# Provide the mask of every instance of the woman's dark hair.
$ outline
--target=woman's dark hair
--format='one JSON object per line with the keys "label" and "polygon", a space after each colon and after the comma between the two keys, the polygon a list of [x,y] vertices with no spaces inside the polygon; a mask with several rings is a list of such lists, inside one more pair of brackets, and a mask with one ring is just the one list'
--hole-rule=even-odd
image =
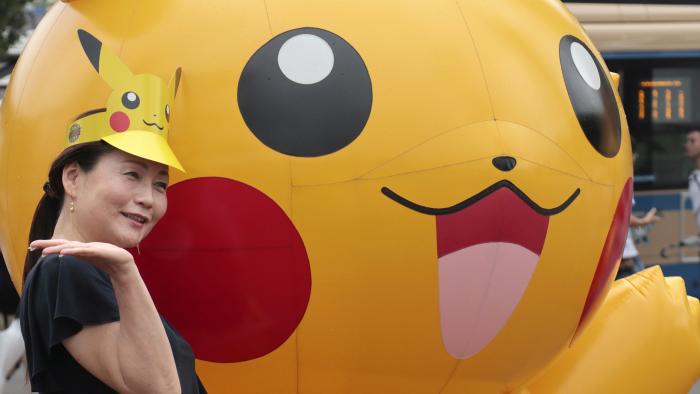
{"label": "woman's dark hair", "polygon": [[[62,208],[65,193],[62,182],[63,170],[65,166],[74,162],[78,164],[82,171],[89,172],[94,168],[101,156],[116,149],[103,141],[98,141],[74,145],[67,148],[54,160],[50,168],[47,182],[43,185],[44,193],[36,208],[32,221],[29,236],[29,242],[39,239],[48,239],[52,237],[56,224]],[[25,280],[28,274],[35,265],[41,255],[41,250],[27,252],[22,280]]]}

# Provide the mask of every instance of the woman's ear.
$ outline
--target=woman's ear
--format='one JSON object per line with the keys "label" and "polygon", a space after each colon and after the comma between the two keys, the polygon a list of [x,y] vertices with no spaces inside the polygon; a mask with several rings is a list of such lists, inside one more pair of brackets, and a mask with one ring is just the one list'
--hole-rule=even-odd
{"label": "woman's ear", "polygon": [[62,174],[62,181],[65,193],[72,198],[76,198],[79,187],[79,181],[81,180],[82,172],[77,162],[73,162],[65,166],[64,166]]}

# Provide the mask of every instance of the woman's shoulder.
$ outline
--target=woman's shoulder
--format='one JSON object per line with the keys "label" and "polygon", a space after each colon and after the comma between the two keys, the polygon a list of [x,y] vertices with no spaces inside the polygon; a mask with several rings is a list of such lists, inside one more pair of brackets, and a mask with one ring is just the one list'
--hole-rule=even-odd
{"label": "woman's shoulder", "polygon": [[106,273],[87,261],[73,256],[53,254],[49,254],[41,257],[37,263],[36,268],[43,273],[66,273],[82,275],[94,275],[107,277]]}
{"label": "woman's shoulder", "polygon": [[77,257],[54,254],[50,254],[41,257],[35,266],[28,275],[24,285],[25,291],[31,287],[48,287],[53,288],[60,283],[68,285],[74,284],[81,288],[89,284],[96,285],[100,287],[111,287],[111,281],[108,275],[103,271],[86,261]]}
{"label": "woman's shoulder", "polygon": [[[97,324],[119,320],[119,312],[115,294],[109,277],[103,272],[84,260],[68,256],[46,255],[33,269],[25,282],[20,309],[20,313],[29,319],[34,319],[45,325],[49,325],[54,328],[58,326],[56,318],[65,323],[58,334],[54,333],[54,337],[66,338],[76,333],[85,324]],[[60,343],[52,337],[51,343]]]}
{"label": "woman's shoulder", "polygon": [[[64,340],[76,334],[86,325],[95,325],[119,321],[119,310],[111,284],[107,276],[89,263],[83,260],[68,256],[54,255],[43,256],[27,276],[18,311],[25,344],[32,388],[41,392],[63,392],[59,386],[65,384],[66,372],[77,373],[81,380],[88,375],[61,346]],[[56,379],[56,374],[61,374],[60,382]],[[78,392],[72,389],[65,392]],[[98,392],[93,389],[88,392]]]}

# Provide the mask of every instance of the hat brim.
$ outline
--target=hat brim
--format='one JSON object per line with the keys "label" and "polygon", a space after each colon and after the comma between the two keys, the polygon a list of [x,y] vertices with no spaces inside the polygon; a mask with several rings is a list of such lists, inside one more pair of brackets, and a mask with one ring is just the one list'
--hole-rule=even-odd
{"label": "hat brim", "polygon": [[116,148],[133,155],[149,160],[164,164],[177,169],[185,173],[185,171],[164,137],[151,131],[129,130],[119,133],[111,134],[102,138],[103,140]]}

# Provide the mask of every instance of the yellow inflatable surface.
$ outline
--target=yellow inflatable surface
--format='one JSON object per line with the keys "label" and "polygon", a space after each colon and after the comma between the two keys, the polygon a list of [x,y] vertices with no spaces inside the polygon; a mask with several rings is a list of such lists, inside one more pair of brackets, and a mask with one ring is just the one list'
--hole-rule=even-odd
{"label": "yellow inflatable surface", "polygon": [[659,267],[653,267],[634,275],[615,282],[605,302],[591,324],[570,350],[565,351],[537,382],[530,386],[530,393],[637,393],[641,394],[670,393],[688,393],[694,377],[697,377],[700,364],[700,305],[697,299],[687,296],[685,285],[680,277],[664,278]]}
{"label": "yellow inflatable surface", "polygon": [[[615,275],[626,233],[631,201],[631,157],[629,135],[613,79],[582,28],[559,1],[447,1],[210,0],[204,3],[181,0],[74,1],[56,4],[37,29],[17,65],[3,103],[0,124],[0,247],[18,288],[31,217],[50,163],[66,143],[66,129],[79,113],[103,107],[108,97],[121,97],[98,74],[77,34],[84,29],[137,75],[152,74],[166,80],[180,66],[182,75],[170,118],[169,140],[187,173],[172,172],[168,213],[142,245],[136,260],[159,310],[192,344],[204,384],[214,393],[495,393],[519,390],[538,376],[537,384],[554,391],[569,381],[562,370],[545,371],[557,356],[596,347],[597,335],[587,340],[585,327],[611,324],[631,330],[635,327],[608,312],[596,317]],[[681,344],[697,326],[698,315],[682,312],[689,323],[667,326]],[[661,378],[689,384],[700,372],[700,367],[665,371]],[[680,363],[697,359],[698,347],[689,346],[673,354]],[[646,372],[618,366],[631,380]],[[109,103],[105,116],[120,110],[119,103]],[[612,378],[594,374],[601,388]],[[602,357],[596,365],[618,368]],[[570,364],[558,362],[555,367],[570,371]],[[657,307],[673,302],[660,298]]]}

